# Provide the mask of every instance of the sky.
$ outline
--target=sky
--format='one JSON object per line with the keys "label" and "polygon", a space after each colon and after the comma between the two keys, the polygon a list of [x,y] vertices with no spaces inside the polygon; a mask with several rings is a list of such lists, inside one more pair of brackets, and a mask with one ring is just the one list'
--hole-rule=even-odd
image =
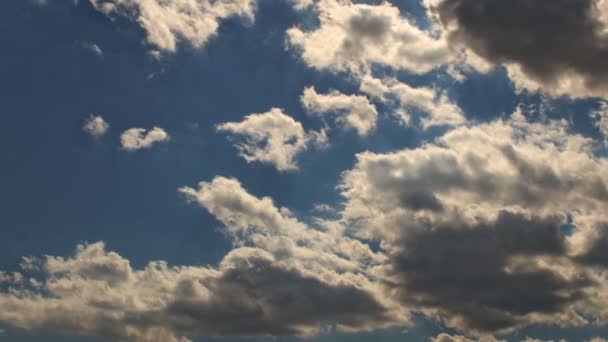
{"label": "sky", "polygon": [[5,0],[0,3],[0,150],[3,157],[0,175],[0,341],[236,342],[259,341],[375,341],[484,342],[511,341],[604,341],[608,336],[608,14],[607,0],[358,0]]}

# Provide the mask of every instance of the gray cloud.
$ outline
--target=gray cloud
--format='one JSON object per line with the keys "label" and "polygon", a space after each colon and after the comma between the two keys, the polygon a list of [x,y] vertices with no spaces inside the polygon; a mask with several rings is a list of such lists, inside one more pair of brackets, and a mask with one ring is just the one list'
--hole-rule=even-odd
{"label": "gray cloud", "polygon": [[394,255],[394,263],[389,276],[395,282],[390,285],[400,294],[401,300],[410,305],[436,309],[445,317],[462,320],[461,327],[466,331],[505,331],[527,320],[527,315],[535,313],[551,314],[563,311],[565,307],[582,298],[584,288],[593,284],[589,278],[567,279],[555,272],[531,266],[521,269],[509,270],[509,260],[516,256],[537,256],[541,255],[562,256],[566,253],[565,239],[560,232],[560,218],[528,218],[522,215],[504,211],[499,214],[496,222],[474,226],[467,226],[456,223],[451,226],[441,226],[404,233],[399,252]]}
{"label": "gray cloud", "polygon": [[453,44],[463,44],[492,64],[517,64],[526,76],[549,90],[559,88],[569,82],[565,78],[578,78],[576,83],[585,87],[588,94],[606,93],[608,77],[608,36],[605,31],[605,23],[601,18],[605,5],[595,0],[513,0],[509,1],[495,0],[440,0],[435,2],[434,9],[443,25],[448,31],[448,39]]}

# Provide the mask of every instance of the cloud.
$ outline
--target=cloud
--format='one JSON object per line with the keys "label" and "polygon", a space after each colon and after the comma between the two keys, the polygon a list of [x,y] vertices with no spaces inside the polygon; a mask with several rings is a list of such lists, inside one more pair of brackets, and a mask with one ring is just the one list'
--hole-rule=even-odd
{"label": "cloud", "polygon": [[[406,307],[419,309],[427,315],[468,334],[507,332],[535,323],[545,323],[575,326],[584,325],[585,321],[578,312],[602,321],[606,319],[606,310],[600,309],[606,297],[606,278],[584,265],[607,266],[592,253],[605,249],[595,247],[599,243],[603,248],[608,194],[608,159],[592,154],[593,140],[569,132],[566,121],[529,122],[519,110],[510,119],[452,130],[436,141],[417,148],[382,154],[366,152],[358,155],[356,166],[345,173],[341,188],[346,201],[343,217],[351,221],[359,238],[379,239],[391,263],[383,271],[392,294]],[[565,234],[563,228],[570,219],[574,227],[571,233]]]}
{"label": "cloud", "polygon": [[103,242],[79,245],[74,255],[68,258],[48,256],[34,264],[41,265],[39,272],[28,266],[7,291],[0,291],[0,320],[23,329],[40,329],[86,336],[95,336],[118,341],[157,342],[186,341],[199,336],[252,336],[283,335],[310,336],[330,328],[345,332],[356,332],[384,328],[407,322],[408,317],[403,311],[384,300],[378,286],[362,273],[365,268],[382,261],[382,256],[373,253],[367,245],[337,233],[330,225],[311,227],[299,221],[285,208],[277,208],[269,197],[259,198],[248,193],[237,180],[217,177],[210,182],[201,182],[198,189],[185,187],[180,190],[188,199],[204,207],[222,223],[235,246],[222,260],[217,267],[188,265],[172,266],[163,261],[154,261],[139,269],[133,268],[129,260],[114,252],[107,251]]}
{"label": "cloud", "polygon": [[128,18],[138,23],[146,33],[147,42],[163,52],[175,52],[180,41],[185,42],[196,48],[201,48],[216,34],[221,21],[230,17],[239,16],[253,21],[254,15],[256,0],[220,0],[216,1],[206,0],[89,0],[94,8],[108,16],[112,17],[117,15]]}
{"label": "cloud", "polygon": [[337,121],[345,126],[355,129],[360,136],[365,136],[376,127],[378,114],[375,106],[364,96],[350,95],[346,95],[334,90],[326,94],[318,94],[313,87],[307,87],[304,91],[300,99],[303,106],[308,113],[322,116],[325,114],[334,114]]}
{"label": "cloud", "polygon": [[494,336],[483,336],[477,340],[473,340],[460,335],[451,335],[444,333],[442,333],[435,337],[430,339],[430,342],[502,342],[492,337]]}
{"label": "cloud", "polygon": [[96,138],[98,138],[106,134],[110,127],[109,123],[104,120],[103,117],[92,114],[90,114],[83,126],[83,130],[88,134]]}
{"label": "cloud", "polygon": [[121,146],[123,150],[130,151],[134,151],[142,149],[150,148],[157,143],[170,140],[170,136],[161,128],[155,127],[150,130],[146,131],[148,130],[141,128],[132,128],[125,131],[121,134]]}
{"label": "cloud", "polygon": [[326,143],[324,132],[305,132],[302,124],[285,114],[283,110],[278,108],[273,108],[265,113],[254,113],[247,116],[240,122],[231,122],[223,123],[217,126],[217,131],[231,133],[237,141],[235,145],[239,151],[239,155],[248,162],[259,162],[274,165],[278,171],[293,171],[299,169],[295,160],[297,155],[307,149],[310,143]]}
{"label": "cloud", "polygon": [[360,90],[374,98],[378,99],[386,103],[397,103],[396,112],[397,118],[405,125],[410,125],[413,116],[420,121],[421,126],[425,129],[435,126],[456,126],[464,124],[466,120],[462,111],[458,106],[450,101],[446,94],[439,92],[432,88],[426,87],[415,88],[405,83],[392,79],[381,80],[367,75],[361,77]]}
{"label": "cloud", "polygon": [[161,261],[151,262],[142,269],[132,269],[129,261],[116,253],[107,251],[102,242],[88,245],[79,245],[74,256],[66,258],[48,256],[44,261],[44,267],[38,287],[34,288],[26,284],[14,286],[12,291],[0,293],[0,319],[22,329],[42,329],[79,335],[103,337],[113,340],[146,342],[189,341],[186,336],[305,335],[316,333],[325,324],[338,324],[356,330],[361,326],[373,322],[380,324],[385,320],[386,310],[366,291],[346,282],[330,283],[280,262],[266,252],[252,248],[239,248],[232,251],[225,257],[217,268],[194,266],[170,266]]}
{"label": "cloud", "polygon": [[608,147],[608,102],[602,102],[599,109],[593,112],[591,116],[595,121],[595,123],[600,132],[604,137],[604,142]]}
{"label": "cloud", "polygon": [[582,0],[578,1],[562,0],[544,0],[531,2],[526,0],[507,1],[481,0],[426,0],[432,13],[437,17],[447,37],[453,48],[464,47],[469,50],[469,54],[480,58],[493,65],[506,65],[511,77],[520,88],[543,91],[553,95],[563,95],[575,97],[600,96],[607,96],[608,67],[605,62],[608,57],[608,41],[606,13],[608,9],[608,4],[601,0]]}
{"label": "cloud", "polygon": [[102,50],[97,44],[88,42],[83,42],[82,45],[83,48],[88,50],[92,52],[96,55],[100,57],[104,56],[103,55],[103,51]]}
{"label": "cloud", "polygon": [[311,67],[318,69],[328,69],[334,71],[352,71],[357,73],[370,68],[375,63],[389,66],[395,69],[408,71],[417,74],[424,74],[450,61],[450,54],[444,41],[434,39],[425,32],[414,26],[407,20],[400,16],[399,10],[388,2],[378,5],[354,4],[349,1],[322,0],[316,3],[316,9],[319,13],[320,26],[312,31],[305,31],[295,26],[287,31],[288,41],[292,47],[301,52],[303,61]]}

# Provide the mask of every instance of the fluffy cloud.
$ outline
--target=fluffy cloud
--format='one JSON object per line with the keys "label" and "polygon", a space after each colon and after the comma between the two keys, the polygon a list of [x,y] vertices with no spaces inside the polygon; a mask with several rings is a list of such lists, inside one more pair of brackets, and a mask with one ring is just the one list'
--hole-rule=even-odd
{"label": "fluffy cloud", "polygon": [[127,17],[135,21],[145,30],[148,43],[163,51],[174,52],[177,48],[178,42],[183,41],[196,48],[202,47],[216,34],[221,20],[238,15],[253,21],[256,0],[219,0],[215,1],[207,0],[90,0],[95,9],[109,16],[117,15]]}
{"label": "fluffy cloud", "polygon": [[235,145],[239,151],[240,156],[249,162],[259,162],[273,165],[280,171],[291,171],[299,169],[294,158],[301,152],[306,150],[310,143],[324,144],[326,139],[324,132],[305,132],[302,124],[285,114],[282,109],[274,108],[265,113],[254,113],[247,116],[240,122],[231,122],[223,123],[217,126],[217,131],[231,133],[237,141]]}
{"label": "fluffy cloud", "polygon": [[520,88],[544,91],[554,95],[564,95],[578,97],[607,95],[608,68],[605,62],[608,57],[608,41],[606,13],[608,6],[604,0],[583,0],[579,1],[559,0],[528,1],[524,0],[498,2],[493,0],[427,0],[431,13],[439,20],[447,38],[454,48],[465,47],[474,58],[480,58],[492,65],[506,65],[510,76]]}
{"label": "fluffy cloud", "polygon": [[[605,320],[606,279],[602,273],[593,273],[586,265],[606,267],[606,219],[608,213],[605,204],[608,199],[608,160],[592,155],[592,140],[570,133],[567,122],[528,123],[521,112],[516,112],[511,118],[477,126],[461,127],[449,132],[437,141],[415,149],[385,154],[363,153],[358,155],[356,167],[345,173],[341,188],[347,201],[343,215],[358,227],[358,236],[380,240],[392,264],[383,271],[395,297],[406,306],[414,307],[466,333],[505,332],[533,323],[555,323],[563,325],[583,325],[586,321],[576,312],[583,312],[599,320]],[[564,234],[563,229],[569,219],[574,227],[572,233]]]}
{"label": "fluffy cloud", "polygon": [[151,147],[155,144],[161,142],[166,141],[170,139],[169,135],[161,128],[155,127],[148,131],[142,128],[132,128],[125,131],[121,134],[121,146],[124,150],[129,151],[134,151]]}
{"label": "fluffy cloud", "polygon": [[97,336],[113,340],[145,342],[189,341],[188,336],[265,335],[307,335],[318,332],[324,324],[337,324],[346,329],[358,330],[362,326],[372,323],[380,324],[387,319],[385,309],[371,294],[349,282],[327,282],[276,260],[272,255],[259,249],[249,248],[238,248],[229,253],[216,268],[196,266],[170,266],[161,261],[152,262],[142,269],[133,269],[128,260],[113,252],[106,251],[103,242],[89,245],[80,245],[74,256],[68,258],[48,257],[43,261],[44,271],[35,286],[25,282],[0,295],[0,320],[24,329],[45,329],[84,336]]}
{"label": "fluffy cloud", "polygon": [[448,125],[457,126],[465,123],[466,120],[460,108],[449,100],[445,94],[439,93],[434,89],[426,87],[415,88],[407,84],[393,79],[380,80],[367,75],[362,77],[360,87],[361,91],[386,103],[395,102],[399,105],[396,108],[396,116],[403,124],[408,125],[411,123],[412,117],[416,117],[423,128]]}
{"label": "fluffy cloud", "polygon": [[110,126],[102,117],[91,114],[85,122],[83,126],[83,130],[88,134],[96,138],[103,136],[108,131]]}
{"label": "fluffy cloud", "polygon": [[[67,258],[49,256],[37,263],[28,262],[17,278],[2,273],[2,281],[11,283],[11,290],[0,292],[0,320],[24,329],[43,329],[85,336],[97,336],[112,340],[146,342],[186,341],[197,336],[311,335],[332,326],[339,331],[352,332],[381,328],[407,322],[407,315],[383,298],[377,285],[361,272],[370,265],[382,263],[383,257],[372,252],[367,245],[339,234],[329,224],[312,227],[298,221],[284,208],[277,208],[272,199],[252,196],[234,179],[218,177],[209,182],[201,182],[198,189],[184,187],[179,191],[203,207],[223,223],[236,248],[226,255],[217,267],[199,266],[170,266],[162,261],[151,262],[142,269],[134,269],[128,260],[114,252],[107,251],[103,243],[79,245],[74,256]],[[33,269],[32,264],[42,265],[40,273]]]}
{"label": "fluffy cloud", "polygon": [[302,104],[308,113],[321,116],[325,114],[334,114],[338,122],[348,127],[355,129],[360,136],[365,136],[376,127],[378,114],[375,107],[365,96],[349,95],[345,95],[336,91],[332,91],[327,94],[318,94],[314,88],[310,87],[305,89],[301,97]]}
{"label": "fluffy cloud", "polygon": [[319,13],[320,26],[312,31],[304,31],[296,26],[288,30],[288,40],[291,46],[301,51],[303,60],[311,67],[339,71],[345,70],[358,72],[362,70],[368,70],[371,64],[377,63],[418,74],[426,73],[450,61],[450,54],[444,41],[435,39],[425,32],[412,25],[409,21],[400,16],[399,10],[388,2],[378,5],[354,4],[349,1],[321,0],[316,5],[316,9]]}

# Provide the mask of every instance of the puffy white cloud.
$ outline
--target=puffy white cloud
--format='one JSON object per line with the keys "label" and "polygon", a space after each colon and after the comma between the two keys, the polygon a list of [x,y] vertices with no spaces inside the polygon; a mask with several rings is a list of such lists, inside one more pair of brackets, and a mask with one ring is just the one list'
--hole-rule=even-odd
{"label": "puffy white cloud", "polygon": [[107,133],[110,127],[109,123],[104,120],[102,116],[99,116],[91,114],[85,122],[83,126],[83,130],[90,135],[96,138],[100,137]]}
{"label": "puffy white cloud", "polygon": [[157,127],[153,127],[150,131],[142,128],[132,128],[125,131],[121,134],[121,147],[125,150],[130,151],[134,151],[151,147],[157,143],[169,140],[170,136],[161,128]]}
{"label": "puffy white cloud", "polygon": [[401,106],[396,108],[396,116],[404,125],[409,125],[413,117],[419,118],[421,126],[425,129],[430,127],[447,125],[456,126],[464,124],[466,120],[462,111],[459,107],[448,99],[447,95],[429,87],[423,87],[415,88],[405,83],[393,79],[380,80],[367,75],[361,77],[360,91],[385,102],[396,102]]}
{"label": "puffy white cloud", "polygon": [[301,124],[278,108],[273,108],[265,113],[254,113],[247,116],[240,122],[231,122],[223,123],[217,126],[217,131],[231,133],[237,141],[235,145],[239,151],[240,156],[249,162],[259,162],[273,165],[280,171],[291,171],[299,169],[295,160],[297,155],[307,149],[310,143],[314,143],[322,145],[328,142],[324,132],[306,132]]}
{"label": "puffy white cloud", "polygon": [[365,136],[376,127],[378,114],[376,108],[365,96],[351,95],[346,95],[336,91],[332,91],[327,94],[318,94],[313,87],[307,87],[304,91],[301,97],[302,104],[307,112],[311,114],[322,116],[326,114],[334,114],[338,122],[348,127],[355,129],[360,136]]}
{"label": "puffy white cloud", "polygon": [[185,42],[196,48],[204,46],[217,32],[221,20],[235,16],[240,16],[253,21],[256,2],[255,0],[113,0],[90,0],[93,6],[99,11],[109,16],[117,15],[127,17],[135,21],[145,30],[148,42],[163,51],[175,52],[180,41]]}
{"label": "puffy white cloud", "polygon": [[449,62],[451,58],[446,43],[442,40],[433,38],[427,33],[416,27],[400,15],[399,9],[388,2],[378,5],[356,4],[349,1],[321,0],[316,3],[316,9],[319,13],[320,26],[312,31],[305,31],[296,26],[287,31],[288,41],[292,47],[300,50],[304,61],[313,68],[340,71],[346,70],[357,72],[368,69],[372,64],[377,63],[418,74],[423,74]]}

